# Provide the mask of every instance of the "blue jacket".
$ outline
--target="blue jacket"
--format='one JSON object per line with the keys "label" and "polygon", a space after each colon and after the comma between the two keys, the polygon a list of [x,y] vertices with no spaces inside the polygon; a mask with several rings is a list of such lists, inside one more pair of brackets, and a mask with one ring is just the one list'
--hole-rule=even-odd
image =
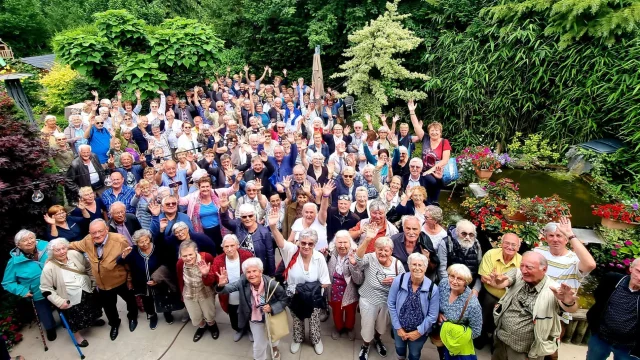
{"label": "blue jacket", "polygon": [[[439,294],[438,287],[434,283],[431,293],[431,298],[429,298],[429,289],[432,283],[426,276],[423,281],[422,286],[419,290],[420,292],[420,300],[424,319],[417,329],[422,336],[430,333],[433,325],[437,320],[439,312]],[[396,330],[402,329],[399,318],[400,311],[409,294],[408,286],[411,277],[408,273],[404,276],[399,276],[395,278],[391,286],[388,298],[388,307],[393,328]]]}
{"label": "blue jacket", "polygon": [[[345,195],[345,194],[349,195],[349,189],[344,182],[341,176],[337,176],[339,177],[335,178],[336,191],[334,196],[332,196],[332,207],[337,207],[338,196],[341,195]],[[355,202],[355,192],[358,187],[363,185],[361,181],[356,177],[355,177],[353,181],[353,185],[351,193],[351,197]]]}
{"label": "blue jacket", "polygon": [[33,300],[36,301],[44,299],[40,290],[40,279],[43,267],[48,257],[46,250],[48,242],[41,240],[37,240],[36,247],[39,254],[39,261],[28,260],[17,247],[10,251],[10,258],[7,264],[2,282],[2,286],[6,291],[23,298],[30,290],[33,295]]}
{"label": "blue jacket", "polygon": [[[191,220],[186,214],[181,212],[177,212],[174,220],[170,221],[164,232],[164,237],[169,237],[172,233],[172,229],[173,225],[177,222],[182,222],[186,223],[189,228],[190,232],[195,232]],[[166,217],[163,211],[159,216],[153,216],[151,223],[150,230],[155,240],[160,233],[160,220]]]}
{"label": "blue jacket", "polygon": [[291,145],[291,150],[289,155],[285,155],[280,165],[279,166],[275,158],[270,156],[269,159],[274,168],[274,173],[269,178],[270,183],[275,187],[277,183],[281,183],[284,177],[287,176],[292,175],[293,171],[293,168],[296,164],[296,160],[298,153],[297,145],[295,143]]}
{"label": "blue jacket", "polygon": [[[253,242],[254,252],[255,256],[261,259],[264,265],[264,274],[272,277],[275,273],[275,253],[273,245],[274,242],[270,231],[271,230],[259,224],[257,230],[253,233],[251,238]],[[241,246],[243,241],[247,236],[248,232],[239,219],[230,219],[228,212],[221,212],[220,215],[221,224],[236,235]]]}

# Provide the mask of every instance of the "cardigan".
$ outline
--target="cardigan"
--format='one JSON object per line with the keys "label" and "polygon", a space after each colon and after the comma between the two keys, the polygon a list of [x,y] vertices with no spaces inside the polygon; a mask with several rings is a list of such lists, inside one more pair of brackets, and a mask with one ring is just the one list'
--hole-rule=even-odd
{"label": "cardigan", "polygon": [[[226,268],[226,254],[224,253],[215,257],[213,261],[212,267],[214,274],[214,283],[217,287],[219,280],[218,274],[222,272],[222,268]],[[250,251],[243,249],[238,249],[238,253],[240,264],[240,273],[242,276],[242,263],[249,258],[253,257],[253,255]],[[219,294],[218,298],[223,311],[229,313],[229,294]]]}
{"label": "cardigan", "polygon": [[[342,299],[341,306],[345,307],[353,303],[357,303],[359,299],[358,287],[364,280],[364,275],[361,269],[357,268],[357,264],[353,266],[347,258],[346,260],[347,266],[343,266],[343,276],[346,278],[350,277],[350,281],[347,281],[347,285]],[[335,272],[338,261],[338,255],[336,250],[333,250],[328,263],[328,271],[331,278],[333,281],[333,275]],[[332,286],[328,286],[326,289],[328,293],[327,295],[327,299],[331,299]]]}
{"label": "cardigan", "polygon": [[[543,287],[535,301],[533,310],[534,332],[534,341],[528,353],[528,358],[537,358],[552,354],[557,351],[559,344],[559,340],[561,329],[560,314],[559,316],[560,307],[555,296],[550,288],[560,286],[545,274],[546,280]],[[516,280],[507,291],[494,310],[493,314],[496,326],[496,329],[500,329],[502,316],[525,284],[520,270],[516,268]]]}
{"label": "cardigan", "polygon": [[[184,271],[183,269],[184,265],[184,261],[180,258],[176,265],[176,270],[178,283],[181,295],[183,293],[184,285]],[[213,266],[211,266],[208,274],[202,276],[203,286],[212,286],[214,283],[214,275],[215,275]],[[200,258],[208,264],[212,264],[214,260],[213,256],[209,253],[199,252]]]}
{"label": "cardigan", "polygon": [[[275,273],[275,251],[273,245],[274,241],[270,229],[262,225],[258,224],[257,228],[251,237],[253,244],[253,251],[256,257],[261,259],[264,265],[264,274],[271,276]],[[239,219],[230,219],[228,212],[220,213],[221,224],[237,236],[241,246],[242,246],[249,233],[248,231]]]}
{"label": "cardigan", "polygon": [[[417,329],[421,335],[430,334],[433,325],[437,322],[439,311],[439,294],[438,287],[425,276],[421,286],[417,291],[419,291],[420,302],[423,318],[423,322],[419,325]],[[403,274],[395,278],[391,286],[387,303],[393,328],[396,330],[402,329],[399,318],[400,312],[409,294],[409,283],[411,280],[411,275]]]}
{"label": "cardigan", "polygon": [[[59,308],[69,299],[62,271],[65,266],[64,264],[57,265],[53,262],[58,262],[53,259],[49,259],[45,264],[40,281],[40,289],[45,297],[54,305]],[[78,271],[85,274],[89,277],[91,285],[91,289],[95,288],[95,279],[92,274],[89,262],[81,253],[70,249],[67,253],[67,258],[72,261],[78,266]]]}

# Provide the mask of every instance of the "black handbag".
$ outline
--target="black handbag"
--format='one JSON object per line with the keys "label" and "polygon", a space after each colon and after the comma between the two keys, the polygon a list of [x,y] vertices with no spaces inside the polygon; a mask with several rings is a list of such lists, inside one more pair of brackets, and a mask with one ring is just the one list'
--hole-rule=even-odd
{"label": "black handbag", "polygon": [[159,292],[153,291],[153,295],[155,307],[157,313],[171,312],[180,310],[184,309],[185,306],[181,298],[181,294],[176,292]]}

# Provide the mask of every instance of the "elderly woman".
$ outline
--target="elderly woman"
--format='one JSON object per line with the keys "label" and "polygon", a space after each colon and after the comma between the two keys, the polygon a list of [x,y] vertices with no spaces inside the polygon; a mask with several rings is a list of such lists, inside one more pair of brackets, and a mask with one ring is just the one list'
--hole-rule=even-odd
{"label": "elderly woman", "polygon": [[161,133],[160,127],[160,123],[152,123],[152,134],[146,134],[145,138],[149,141],[149,149],[160,148],[163,150],[163,155],[166,159],[170,158],[172,154],[169,141],[169,137],[167,133]]}
{"label": "elderly woman", "polygon": [[234,185],[228,188],[218,189],[212,189],[210,177],[206,176],[201,178],[198,183],[198,190],[179,199],[179,205],[187,205],[187,214],[191,220],[195,231],[205,233],[216,245],[217,251],[211,255],[221,253],[222,236],[226,234],[227,230],[221,227],[219,210],[220,204],[219,196],[223,194],[228,196],[238,191],[239,187],[239,183],[242,178],[241,174],[237,174]]}
{"label": "elderly woman", "polygon": [[242,274],[238,280],[231,282],[228,271],[223,268],[221,272],[217,274],[218,282],[216,292],[220,294],[237,294],[238,298],[237,316],[239,325],[245,330],[248,325],[253,336],[253,359],[260,360],[267,360],[267,347],[272,346],[273,360],[280,360],[281,356],[278,348],[279,340],[270,344],[265,327],[265,313],[278,314],[284,312],[289,300],[285,290],[275,281],[263,274],[263,264],[259,258],[249,258],[242,263]]}
{"label": "elderly woman", "polygon": [[89,125],[83,124],[81,115],[73,115],[69,116],[69,126],[64,130],[64,134],[73,151],[76,156],[79,152],[79,146],[87,143],[87,139],[84,138],[84,134],[88,126]]}
{"label": "elderly woman", "polygon": [[2,283],[2,287],[8,292],[20,297],[31,299],[34,302],[38,316],[47,333],[47,338],[50,342],[56,339],[55,323],[52,313],[50,304],[44,297],[40,289],[40,279],[43,267],[48,258],[46,250],[47,242],[42,240],[37,240],[34,233],[23,229],[18,232],[14,239],[16,247],[9,252],[10,258],[6,266]]}
{"label": "elderly woman", "polygon": [[55,134],[59,133],[64,134],[56,124],[57,118],[53,115],[47,115],[44,120],[44,125],[41,130],[41,133],[43,140],[48,141],[49,146],[55,146]]}
{"label": "elderly woman", "polygon": [[309,176],[319,184],[322,186],[327,183],[329,174],[326,165],[328,157],[324,157],[321,153],[315,153],[311,155],[311,166],[308,167],[307,171],[307,175]]}
{"label": "elderly woman", "polygon": [[[214,242],[209,237],[202,233],[192,232],[188,224],[182,221],[178,221],[171,227],[172,235],[168,237],[164,240],[168,252],[166,255],[169,263],[174,263],[179,257],[179,248],[180,244],[187,241],[191,241],[195,242],[199,250],[215,256],[217,248]],[[167,222],[162,221],[160,224],[160,236],[165,235],[165,227],[169,222],[167,218]],[[158,239],[162,242],[162,237]]]}
{"label": "elderly woman", "polygon": [[256,217],[256,221],[261,224],[264,224],[265,210],[268,200],[266,196],[261,193],[262,185],[261,179],[257,178],[255,180],[251,180],[245,183],[245,190],[246,194],[236,199],[235,207],[235,217],[240,218],[240,207],[246,204],[251,206]]}
{"label": "elderly woman", "polygon": [[430,204],[438,202],[439,195],[443,185],[441,178],[435,176],[434,172],[448,163],[452,149],[448,140],[442,138],[442,124],[438,122],[433,122],[429,124],[427,128],[429,136],[425,136],[424,130],[419,125],[418,120],[415,114],[415,105],[412,100],[410,106],[411,120],[414,126],[414,130],[418,138],[422,140],[422,154],[423,170],[425,171],[428,195],[427,202]]}
{"label": "elderly woman", "polygon": [[433,205],[427,205],[424,214],[424,222],[422,230],[431,240],[434,248],[437,254],[440,245],[443,244],[443,240],[447,238],[447,232],[441,225],[443,222],[443,213],[441,208],[437,206]]}
{"label": "elderly woman", "polygon": [[315,249],[318,238],[317,232],[310,228],[300,231],[297,241],[298,246],[292,242],[286,241],[277,228],[277,223],[279,216],[278,211],[273,211],[268,218],[271,230],[277,245],[281,252],[285,268],[283,277],[287,285],[287,293],[292,299],[290,307],[293,320],[293,341],[290,348],[291,353],[297,353],[304,339],[304,319],[309,317],[310,337],[316,354],[320,355],[323,351],[320,328],[320,310],[326,308],[326,301],[321,290],[331,285],[331,281],[324,255]]}
{"label": "elderly woman", "polygon": [[212,264],[214,259],[211,254],[203,252],[198,253],[198,247],[196,243],[191,241],[185,241],[180,244],[179,250],[180,258],[176,265],[179,286],[184,302],[193,325],[197,327],[196,331],[193,338],[193,342],[199,341],[208,327],[214,340],[219,338],[219,330],[215,318],[215,294],[212,288],[214,281],[214,274],[212,270]]}
{"label": "elderly woman", "polygon": [[86,186],[79,189],[79,203],[77,207],[70,213],[71,216],[81,218],[85,210],[89,214],[88,223],[96,219],[101,218],[105,220],[108,220],[106,207],[100,197],[96,197],[94,190],[90,186]]}
{"label": "elderly woman", "polygon": [[80,240],[86,236],[86,226],[87,220],[90,216],[82,201],[77,206],[80,210],[83,217],[68,216],[63,206],[59,205],[55,205],[50,207],[44,217],[45,222],[50,226],[47,229],[47,239],[53,239],[58,237],[62,237],[70,241],[76,241]]}
{"label": "elderly woman", "polygon": [[350,210],[354,213],[361,219],[366,219],[369,217],[368,210],[368,193],[367,188],[363,186],[356,187],[355,196],[355,202],[352,203]]}
{"label": "elderly woman", "polygon": [[402,197],[400,204],[396,208],[397,215],[414,215],[420,220],[421,226],[425,224],[426,212],[427,203],[426,205],[427,192],[425,188],[421,186],[409,187]]}
{"label": "elderly woman", "polygon": [[90,344],[79,332],[93,325],[103,325],[105,320],[98,320],[102,315],[102,310],[100,304],[93,291],[96,286],[88,260],[81,253],[74,250],[69,250],[69,242],[63,238],[58,238],[50,241],[47,248],[48,259],[42,271],[40,282],[40,289],[42,293],[65,317],[69,326],[69,330],[74,334],[75,339],[80,347],[86,347]]}
{"label": "elderly woman", "polygon": [[[438,319],[438,324],[441,325],[446,321],[453,321],[457,323],[465,324],[471,328],[472,332],[472,339],[468,339],[468,343],[463,344],[465,354],[452,356],[437,335],[432,337],[432,341],[437,347],[440,359],[458,359],[471,360],[476,359],[474,348],[472,340],[480,336],[482,328],[482,311],[477,297],[473,295],[471,290],[468,286],[472,281],[471,271],[465,265],[459,264],[454,264],[449,267],[447,271],[448,277],[441,279],[438,287],[440,304],[439,309],[440,313]],[[465,311],[462,310],[466,307]]]}
{"label": "elderly woman", "polygon": [[[223,239],[222,245],[224,253],[215,257],[213,262],[212,269],[214,276],[214,283],[220,285],[219,275],[226,271],[228,282],[233,283],[240,280],[243,273],[242,265],[248,259],[253,257],[253,253],[245,249],[241,249],[237,236],[229,233]],[[218,296],[221,307],[229,316],[232,329],[236,331],[233,338],[234,342],[239,341],[248,329],[246,327],[246,322],[240,324],[239,319],[240,294],[236,292],[228,294],[220,294]],[[251,334],[249,339],[253,341]]]}
{"label": "elderly woman", "polygon": [[[166,294],[169,290],[176,292],[176,284],[168,268],[163,263],[165,258],[162,253],[162,249],[156,246],[152,241],[152,235],[150,231],[145,229],[135,231],[132,237],[134,245],[126,248],[117,260],[117,264],[127,264],[131,275],[134,294],[141,297],[144,310],[147,314],[147,318],[150,322],[149,326],[151,330],[155,330],[158,322],[158,318],[155,307],[154,296],[162,294]],[[168,324],[172,324],[174,319],[170,311],[164,311],[164,318]]]}
{"label": "elderly woman", "polygon": [[387,303],[393,328],[396,333],[394,337],[395,341],[396,353],[399,359],[407,359],[407,349],[409,350],[408,359],[413,360],[420,359],[421,351],[433,326],[437,321],[439,309],[439,297],[438,288],[425,275],[430,261],[425,255],[418,253],[412,253],[408,258],[410,277],[403,274],[394,280],[390,290]]}
{"label": "elderly woman", "polygon": [[323,160],[326,165],[326,161],[327,162],[330,155],[329,148],[327,144],[323,142],[322,133],[313,133],[313,143],[309,144],[307,148],[307,157],[311,163],[312,162],[314,154],[319,154],[323,156]]}
{"label": "elderly woman", "polygon": [[[392,255],[394,245],[392,240],[388,237],[377,237],[377,228],[368,227],[363,239],[356,252],[356,259],[358,266],[364,273],[364,281],[359,290],[360,297],[359,304],[361,315],[361,334],[363,341],[359,354],[359,360],[368,360],[369,345],[373,341],[377,351],[382,357],[386,357],[387,350],[380,337],[386,332],[389,322],[389,315],[387,303],[390,287],[397,276],[405,272],[404,265]],[[375,239],[375,253],[366,253],[369,243]]]}
{"label": "elderly woman", "polygon": [[332,285],[328,288],[329,292],[328,296],[329,304],[332,309],[333,318],[335,327],[331,335],[334,340],[337,340],[342,333],[347,333],[349,340],[355,340],[355,334],[354,329],[356,317],[356,311],[359,296],[357,286],[361,284],[363,279],[362,274],[356,267],[355,251],[357,247],[346,230],[341,230],[336,233],[333,243],[335,247],[330,253],[330,258],[328,264],[328,270],[332,280]]}
{"label": "elderly woman", "polygon": [[135,187],[135,195],[131,201],[131,206],[134,206],[136,210],[135,214],[139,221],[142,228],[147,230],[150,229],[152,219],[152,215],[149,210],[149,205],[155,203],[156,199],[152,192],[152,183],[142,178]]}

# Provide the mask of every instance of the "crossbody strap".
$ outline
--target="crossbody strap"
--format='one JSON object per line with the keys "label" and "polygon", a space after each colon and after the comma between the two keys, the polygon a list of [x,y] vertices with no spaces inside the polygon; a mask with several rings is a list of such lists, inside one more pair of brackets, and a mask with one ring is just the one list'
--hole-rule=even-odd
{"label": "crossbody strap", "polygon": [[75,269],[69,268],[71,267],[63,266],[57,262],[53,260],[51,260],[52,263],[58,267],[62,269],[67,270],[80,275],[88,275],[85,273],[83,273]]}
{"label": "crossbody strap", "polygon": [[[278,284],[276,281],[276,285],[273,289],[270,294],[269,293],[266,300],[267,304],[271,299],[275,293],[275,292],[277,289]],[[270,288],[272,281],[273,283],[273,279],[270,279],[268,285],[267,284],[267,289],[266,293],[270,292],[269,291],[269,286]]]}
{"label": "crossbody strap", "polygon": [[473,295],[474,294],[470,294],[467,299],[463,308],[460,316],[458,320],[459,323],[462,320],[469,303],[471,298]]}

